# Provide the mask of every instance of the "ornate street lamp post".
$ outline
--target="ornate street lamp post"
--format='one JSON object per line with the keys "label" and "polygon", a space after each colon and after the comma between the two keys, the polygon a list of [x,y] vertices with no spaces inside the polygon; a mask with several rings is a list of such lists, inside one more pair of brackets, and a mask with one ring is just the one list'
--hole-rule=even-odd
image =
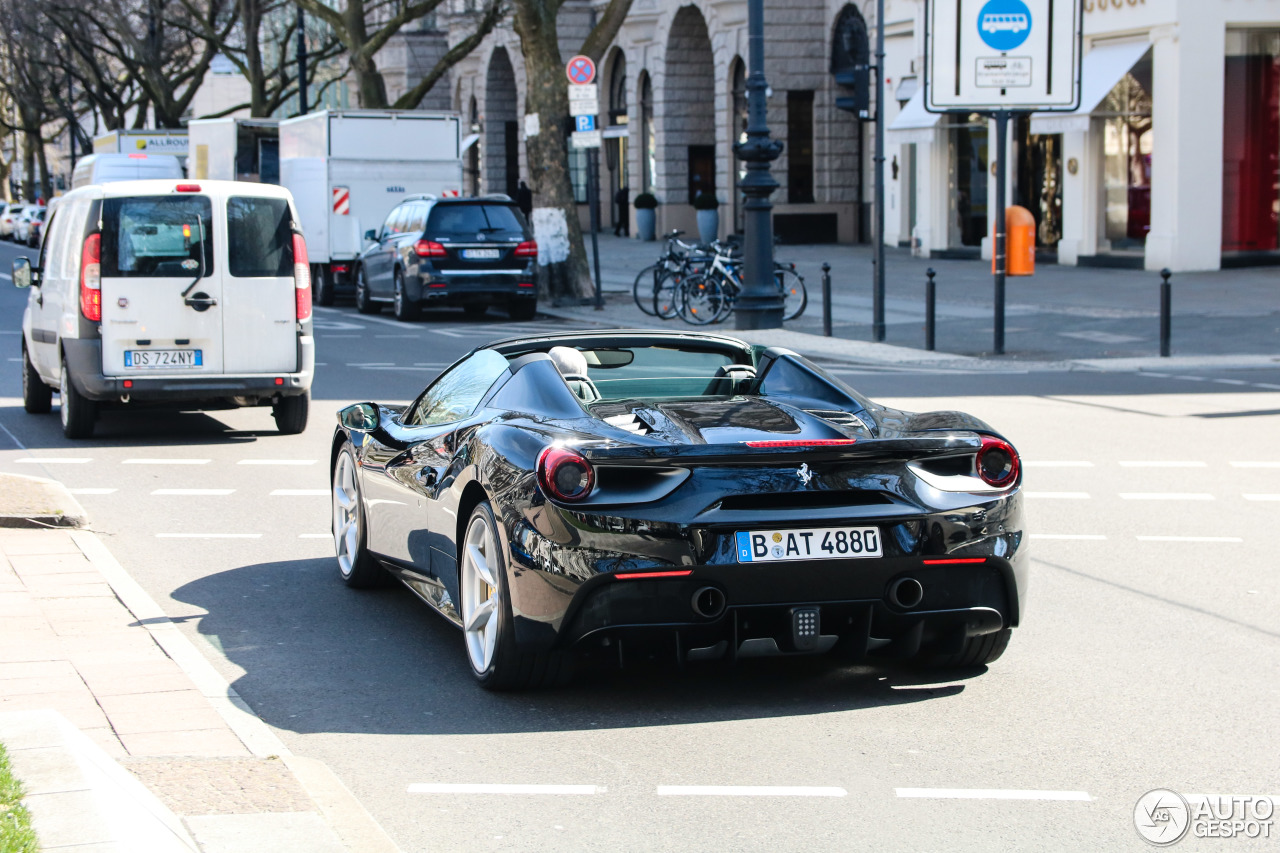
{"label": "ornate street lamp post", "polygon": [[770,139],[767,123],[766,84],[764,67],[763,0],[748,0],[749,53],[746,86],[748,105],[747,140],[734,145],[737,156],[746,163],[746,175],[739,184],[746,199],[744,206],[744,286],[736,305],[736,328],[740,330],[779,328],[782,324],[783,300],[774,278],[773,238],[770,195],[780,186],[770,173],[770,163],[781,154],[782,142]]}

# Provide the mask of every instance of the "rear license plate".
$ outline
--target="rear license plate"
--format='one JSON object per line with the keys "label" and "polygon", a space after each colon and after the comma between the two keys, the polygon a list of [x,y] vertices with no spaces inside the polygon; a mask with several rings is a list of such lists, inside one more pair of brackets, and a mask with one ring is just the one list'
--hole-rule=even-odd
{"label": "rear license plate", "polygon": [[882,556],[881,539],[877,527],[740,531],[736,533],[737,562],[758,562],[824,559],[878,558]]}
{"label": "rear license plate", "polygon": [[124,367],[132,369],[196,368],[202,366],[202,350],[196,349],[180,350],[125,350],[124,355]]}
{"label": "rear license plate", "polygon": [[494,260],[501,257],[501,251],[498,249],[463,249],[461,252],[462,258],[470,260]]}

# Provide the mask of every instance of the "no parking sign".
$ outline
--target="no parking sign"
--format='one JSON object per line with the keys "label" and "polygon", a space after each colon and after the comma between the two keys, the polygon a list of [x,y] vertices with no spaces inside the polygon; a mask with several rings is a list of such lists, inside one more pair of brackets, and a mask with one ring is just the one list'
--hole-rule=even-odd
{"label": "no parking sign", "polygon": [[570,59],[566,66],[566,73],[570,83],[577,85],[585,85],[593,82],[596,72],[595,63],[588,56],[578,55]]}

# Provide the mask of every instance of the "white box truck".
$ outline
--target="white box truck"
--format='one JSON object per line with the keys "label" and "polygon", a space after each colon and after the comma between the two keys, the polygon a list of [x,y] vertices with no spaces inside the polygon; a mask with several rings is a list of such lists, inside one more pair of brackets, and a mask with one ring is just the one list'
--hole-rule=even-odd
{"label": "white box truck", "polygon": [[188,125],[188,137],[190,154],[189,167],[190,177],[196,179],[244,181],[279,185],[279,119],[227,118],[191,120]]}
{"label": "white box truck", "polygon": [[454,113],[382,110],[356,110],[348,111],[324,111],[280,121],[280,183],[294,195],[311,259],[316,303],[331,305],[336,291],[354,291],[354,263],[364,247],[363,232],[380,227],[388,213],[408,196],[420,194],[457,195],[462,189],[463,167],[460,148],[461,117]]}

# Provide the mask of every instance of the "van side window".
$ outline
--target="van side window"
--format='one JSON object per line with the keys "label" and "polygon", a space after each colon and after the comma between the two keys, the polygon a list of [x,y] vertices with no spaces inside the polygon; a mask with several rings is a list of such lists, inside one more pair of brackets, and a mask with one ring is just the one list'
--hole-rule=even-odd
{"label": "van side window", "polygon": [[229,197],[227,203],[229,273],[235,277],[276,277],[293,275],[292,220],[287,200],[281,198]]}
{"label": "van side window", "polygon": [[38,263],[40,269],[46,271],[46,276],[48,275],[51,250],[55,240],[61,237],[63,217],[56,212],[48,218],[45,227],[45,236],[42,241]]}
{"label": "van side window", "polygon": [[200,269],[200,250],[203,245],[203,264],[205,277],[213,274],[213,251],[212,206],[208,196],[189,195],[106,198],[102,203],[101,277],[190,278]]}

